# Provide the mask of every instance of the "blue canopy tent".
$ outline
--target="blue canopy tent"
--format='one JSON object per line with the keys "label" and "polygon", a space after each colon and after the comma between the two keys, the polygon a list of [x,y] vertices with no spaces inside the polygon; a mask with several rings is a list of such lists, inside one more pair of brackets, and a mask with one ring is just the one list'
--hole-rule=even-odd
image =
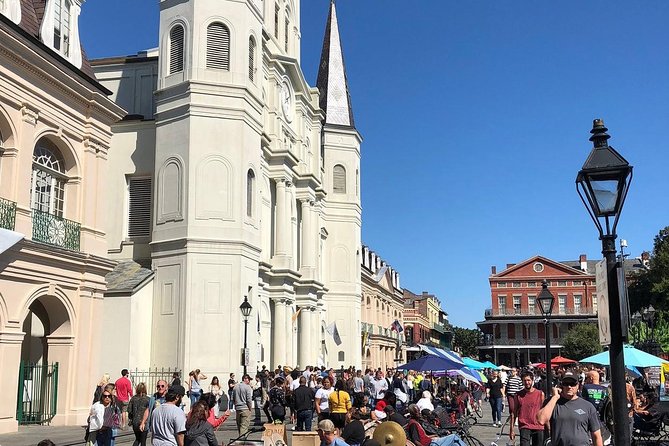
{"label": "blue canopy tent", "polygon": [[434,371],[457,370],[461,369],[463,365],[446,358],[433,355],[427,355],[403,365],[398,366],[397,369],[405,370],[424,371]]}
{"label": "blue canopy tent", "polygon": [[482,363],[485,367],[486,368],[494,369],[498,369],[498,366],[493,363],[489,361],[485,361],[487,362]]}
{"label": "blue canopy tent", "polygon": [[446,359],[454,362],[460,364],[461,367],[465,365],[462,357],[456,353],[451,350],[445,349],[419,344],[418,346],[421,351],[425,353]]}
{"label": "blue canopy tent", "polygon": [[473,370],[479,370],[483,369],[488,368],[484,363],[480,362],[468,357],[464,357],[463,359],[464,365]]}
{"label": "blue canopy tent", "polygon": [[[664,363],[669,362],[665,360],[635,348],[630,345],[624,345],[623,351],[624,353],[624,362],[627,367],[659,367]],[[607,351],[585,358],[579,361],[581,363],[592,363],[604,365],[610,365],[609,360],[610,362],[609,352]]]}

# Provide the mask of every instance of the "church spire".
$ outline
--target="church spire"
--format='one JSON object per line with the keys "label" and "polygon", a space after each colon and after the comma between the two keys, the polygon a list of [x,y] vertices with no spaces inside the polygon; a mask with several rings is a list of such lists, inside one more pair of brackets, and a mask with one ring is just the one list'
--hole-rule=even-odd
{"label": "church spire", "polygon": [[325,124],[330,124],[350,127],[354,128],[354,121],[341,44],[334,0],[331,0],[329,14],[326,27],[318,75],[317,84],[320,94],[320,106],[325,112]]}

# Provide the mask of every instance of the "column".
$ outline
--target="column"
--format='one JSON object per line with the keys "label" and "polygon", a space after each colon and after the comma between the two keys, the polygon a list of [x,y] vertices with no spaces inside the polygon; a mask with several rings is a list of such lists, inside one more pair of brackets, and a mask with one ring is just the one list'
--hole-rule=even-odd
{"label": "column", "polygon": [[305,279],[316,279],[316,252],[317,240],[319,233],[315,220],[314,201],[305,199],[300,201],[302,213],[302,247],[301,258],[302,260],[301,271]]}
{"label": "column", "polygon": [[293,322],[292,317],[294,313],[290,307],[293,303],[290,301],[286,301],[286,315],[285,328],[282,336],[278,339],[282,339],[286,347],[286,355],[285,363],[291,367],[295,367],[296,363],[295,360],[294,348],[295,340],[295,333],[294,329],[298,321]]}
{"label": "column", "polygon": [[306,307],[302,307],[299,314],[298,339],[298,364],[304,368],[308,365],[312,364],[313,360],[311,344],[312,335],[311,324],[311,307]]}
{"label": "column", "polygon": [[310,356],[312,363],[309,365],[317,365],[317,360],[321,353],[322,349],[320,327],[320,313],[318,307],[314,306],[310,307],[309,316],[311,320],[310,326],[311,334],[311,345]]}
{"label": "column", "polygon": [[291,246],[290,227],[290,204],[287,200],[287,188],[288,182],[283,178],[275,179],[276,183],[276,203],[275,226],[275,259],[278,266],[284,268],[289,266],[289,255]]}
{"label": "column", "polygon": [[278,365],[286,365],[286,301],[282,299],[274,299],[274,319],[272,323],[272,366],[275,367]]}

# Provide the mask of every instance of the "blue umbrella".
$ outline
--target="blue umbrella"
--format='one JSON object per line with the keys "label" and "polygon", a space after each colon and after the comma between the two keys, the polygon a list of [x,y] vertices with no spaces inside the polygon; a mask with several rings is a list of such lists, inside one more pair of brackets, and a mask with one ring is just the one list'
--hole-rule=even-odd
{"label": "blue umbrella", "polygon": [[[668,361],[637,349],[630,345],[625,345],[623,350],[624,352],[624,361],[626,366],[643,367],[657,367]],[[592,363],[604,365],[610,365],[609,351],[606,351],[580,360],[581,363]]]}
{"label": "blue umbrella", "polygon": [[464,365],[473,370],[478,370],[488,368],[484,363],[480,362],[468,357],[464,357],[463,359]]}
{"label": "blue umbrella", "polygon": [[403,365],[396,367],[399,369],[406,370],[425,371],[460,370],[463,365],[448,359],[432,355],[426,355],[422,357]]}
{"label": "blue umbrella", "polygon": [[480,384],[482,383],[481,379],[477,372],[472,370],[467,367],[463,367],[459,370],[449,370],[449,375],[458,375],[466,380],[476,382]]}

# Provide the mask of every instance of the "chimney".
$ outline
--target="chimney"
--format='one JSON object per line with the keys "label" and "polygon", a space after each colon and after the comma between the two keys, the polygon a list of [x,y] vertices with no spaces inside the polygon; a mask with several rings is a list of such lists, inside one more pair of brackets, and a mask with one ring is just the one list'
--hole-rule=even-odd
{"label": "chimney", "polygon": [[516,263],[507,263],[506,265],[506,269],[510,268],[516,265],[514,264]]}
{"label": "chimney", "polygon": [[494,275],[497,273],[496,266],[491,266],[491,274]]}
{"label": "chimney", "polygon": [[586,254],[582,254],[579,256],[580,268],[583,272],[587,272],[587,258]]}

